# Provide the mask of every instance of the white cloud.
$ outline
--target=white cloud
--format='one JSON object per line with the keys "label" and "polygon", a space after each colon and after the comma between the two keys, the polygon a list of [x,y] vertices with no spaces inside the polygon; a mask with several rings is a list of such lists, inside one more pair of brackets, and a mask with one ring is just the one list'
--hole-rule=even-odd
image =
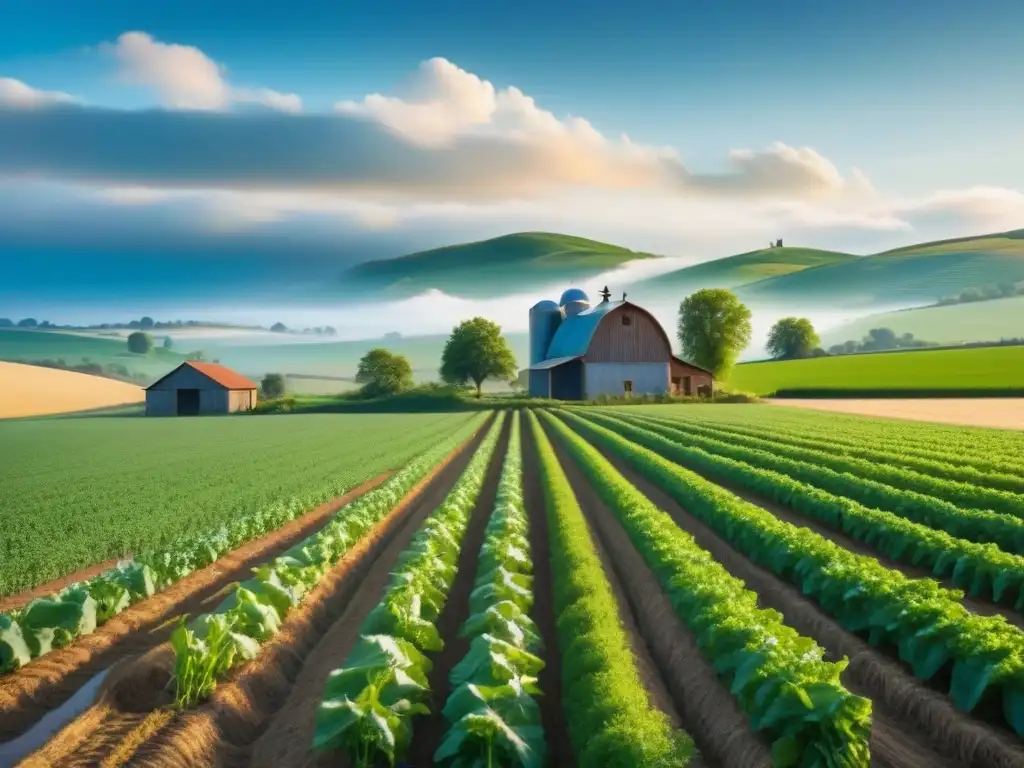
{"label": "white cloud", "polygon": [[34,88],[21,81],[11,78],[0,78],[0,107],[27,108],[41,107],[64,103],[71,103],[76,100],[69,94],[57,91],[45,91]]}
{"label": "white cloud", "polygon": [[103,46],[116,58],[119,65],[119,78],[126,82],[150,88],[155,91],[164,106],[175,109],[196,110],[226,110],[233,102],[254,103],[287,112],[301,112],[301,100],[296,94],[285,94],[267,89],[235,89],[228,82],[225,68],[194,46],[160,42],[145,32],[133,31],[121,34],[115,43]]}

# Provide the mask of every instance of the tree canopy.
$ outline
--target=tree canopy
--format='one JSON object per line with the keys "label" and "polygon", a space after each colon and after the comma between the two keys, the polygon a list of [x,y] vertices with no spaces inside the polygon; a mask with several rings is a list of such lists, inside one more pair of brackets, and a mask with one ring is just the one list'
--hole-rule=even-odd
{"label": "tree canopy", "polygon": [[145,354],[151,351],[154,347],[154,341],[152,336],[139,330],[130,334],[127,338],[127,344],[129,351],[138,354]]}
{"label": "tree canopy", "polygon": [[286,384],[285,375],[278,373],[268,373],[263,377],[260,387],[264,398],[275,398],[283,396],[286,390]]}
{"label": "tree canopy", "polygon": [[404,356],[395,354],[384,348],[374,348],[365,353],[359,362],[355,379],[356,383],[361,384],[363,394],[370,397],[395,394],[411,387],[413,383],[411,365]]}
{"label": "tree canopy", "polygon": [[458,324],[453,331],[442,352],[441,376],[444,381],[451,384],[463,385],[470,381],[475,385],[477,397],[481,395],[482,382],[489,378],[508,380],[516,375],[516,361],[503,336],[499,325],[479,316]]}
{"label": "tree canopy", "polygon": [[766,348],[773,357],[783,359],[804,358],[809,357],[820,344],[820,339],[810,320],[806,318],[788,317],[779,320],[774,324],[770,331]]}
{"label": "tree canopy", "polygon": [[710,371],[718,378],[725,378],[741,352],[749,343],[752,331],[750,310],[730,291],[725,289],[703,289],[690,295],[679,305],[678,336],[684,357],[696,364]]}
{"label": "tree canopy", "polygon": [[273,332],[277,332],[282,333],[287,331],[287,327],[281,322],[276,322],[271,326],[270,330]]}
{"label": "tree canopy", "polygon": [[172,349],[174,344],[172,338],[169,336],[165,336],[162,345],[163,349]]}

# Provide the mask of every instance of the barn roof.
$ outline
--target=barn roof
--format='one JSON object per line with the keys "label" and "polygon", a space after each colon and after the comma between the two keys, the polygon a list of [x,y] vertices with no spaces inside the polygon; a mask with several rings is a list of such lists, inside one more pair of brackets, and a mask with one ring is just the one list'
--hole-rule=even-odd
{"label": "barn roof", "polygon": [[550,369],[579,358],[579,356],[570,356],[568,357],[563,357],[547,359],[530,366],[528,370],[545,370]]}
{"label": "barn roof", "polygon": [[194,361],[186,361],[152,384],[146,389],[152,389],[183,367],[190,367],[213,381],[230,390],[253,390],[258,388],[257,384],[246,377],[220,364]]}
{"label": "barn roof", "polygon": [[714,373],[711,371],[679,357],[674,355],[671,357],[677,362],[683,365],[690,367],[708,374],[714,378]]}
{"label": "barn roof", "polygon": [[619,302],[602,302],[577,314],[565,318],[559,325],[548,349],[547,359],[570,358],[585,355],[593,335],[604,316],[613,310],[627,303],[619,300]]}

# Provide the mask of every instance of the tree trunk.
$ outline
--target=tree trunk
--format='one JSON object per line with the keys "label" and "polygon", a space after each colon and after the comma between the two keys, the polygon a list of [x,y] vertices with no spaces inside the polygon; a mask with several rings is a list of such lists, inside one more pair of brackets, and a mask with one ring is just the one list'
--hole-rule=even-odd
{"label": "tree trunk", "polygon": [[482,380],[474,380],[476,387],[476,396],[478,399],[482,397]]}

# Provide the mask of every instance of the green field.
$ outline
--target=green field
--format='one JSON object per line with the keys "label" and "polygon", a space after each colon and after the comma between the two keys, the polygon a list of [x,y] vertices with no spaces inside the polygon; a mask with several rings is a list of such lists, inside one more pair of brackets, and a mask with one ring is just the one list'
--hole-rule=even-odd
{"label": "green field", "polygon": [[201,530],[244,511],[274,502],[300,499],[331,489],[338,492],[404,463],[472,416],[466,413],[446,415],[319,415],[158,420],[129,416],[0,421],[0,486],[3,490],[0,519],[0,597],[88,565],[158,545],[182,533]]}
{"label": "green field", "polygon": [[1024,346],[969,349],[935,350],[849,355],[786,361],[757,362],[737,365],[727,381],[730,389],[761,395],[771,395],[781,390],[938,390],[947,389],[951,391],[1024,389]]}
{"label": "green field", "polygon": [[653,258],[651,254],[643,253],[583,238],[551,233],[518,233],[482,241],[448,246],[390,259],[368,262],[349,269],[342,278],[345,288],[392,298],[411,296],[432,288],[464,297],[490,297],[534,289],[539,285],[582,280],[635,260]]}
{"label": "green field", "polygon": [[898,334],[912,333],[916,338],[941,344],[952,344],[981,341],[996,341],[1006,338],[1024,338],[1024,296],[938,307],[925,307],[868,316],[822,333],[824,347],[850,340],[862,340],[872,328],[888,327]]}
{"label": "green field", "polygon": [[0,329],[0,360],[15,361],[34,361],[63,359],[68,365],[86,362],[98,363],[103,365],[118,364],[125,366],[131,373],[141,373],[152,378],[162,376],[185,359],[183,355],[158,347],[148,354],[142,355],[129,352],[125,341],[62,332]]}
{"label": "green field", "polygon": [[847,305],[908,304],[935,301],[945,296],[956,295],[967,288],[1024,281],[1024,229],[1000,234],[915,245],[764,280],[743,287],[738,293],[747,301],[763,303],[785,302],[797,306],[821,306],[837,302]]}
{"label": "green field", "polygon": [[800,247],[784,247],[758,250],[705,262],[634,283],[630,288],[638,297],[683,296],[693,291],[708,287],[731,288],[816,267],[846,262],[858,258],[851,254]]}

